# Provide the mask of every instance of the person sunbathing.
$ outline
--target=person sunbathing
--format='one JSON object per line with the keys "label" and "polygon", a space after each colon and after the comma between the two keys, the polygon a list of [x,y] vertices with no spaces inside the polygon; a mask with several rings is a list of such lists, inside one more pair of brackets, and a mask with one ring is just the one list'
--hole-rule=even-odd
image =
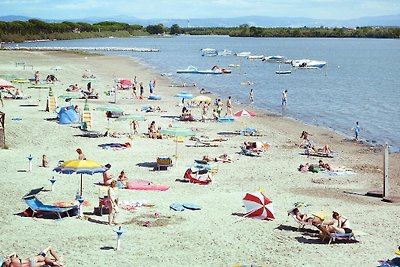
{"label": "person sunbathing", "polygon": [[330,164],[326,163],[321,160],[319,160],[319,169],[320,167],[323,171],[324,170],[332,172],[337,172],[352,171],[352,169],[344,166],[340,167],[336,167]]}
{"label": "person sunbathing", "polygon": [[305,213],[302,214],[299,210],[298,208],[295,208],[288,212],[288,216],[292,214],[294,215],[297,220],[306,224],[319,225],[324,221],[320,218],[320,217],[312,215],[313,216],[310,216]]}
{"label": "person sunbathing", "polygon": [[202,182],[209,181],[211,182],[213,178],[212,173],[211,173],[204,169],[201,170],[197,169],[193,170],[192,168],[188,168],[185,173],[184,176],[184,178],[189,179],[194,179],[198,180]]}
{"label": "person sunbathing", "polygon": [[[10,254],[6,259],[0,259],[0,266],[3,267],[28,267],[51,266],[63,266],[61,259],[57,254],[55,250],[50,246],[40,252],[38,255],[30,257],[27,259],[23,259],[19,258],[17,254],[15,253]],[[47,254],[51,254],[51,257],[48,257]]]}
{"label": "person sunbathing", "polygon": [[211,157],[207,155],[205,155],[203,156],[203,160],[209,162],[219,162],[230,163],[234,161],[226,154],[228,153],[225,153],[223,154],[218,157]]}

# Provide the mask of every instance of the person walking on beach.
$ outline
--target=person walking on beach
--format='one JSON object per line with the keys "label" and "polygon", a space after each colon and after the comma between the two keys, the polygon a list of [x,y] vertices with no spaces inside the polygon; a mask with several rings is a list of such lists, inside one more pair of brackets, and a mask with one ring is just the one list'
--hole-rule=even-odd
{"label": "person walking on beach", "polygon": [[149,84],[149,91],[151,96],[153,93],[153,88],[154,90],[153,85],[153,83],[150,79]]}
{"label": "person walking on beach", "polygon": [[154,80],[153,83],[153,89],[157,88],[156,87],[156,80]]}
{"label": "person walking on beach", "polygon": [[359,136],[360,128],[359,123],[360,122],[356,121],[356,125],[351,129],[354,131],[355,136],[355,140],[357,141],[359,140]]}
{"label": "person walking on beach", "polygon": [[288,94],[288,90],[287,89],[283,91],[282,94],[282,103],[281,103],[283,107],[286,107],[287,105]]}
{"label": "person walking on beach", "polygon": [[109,225],[116,225],[116,216],[119,211],[118,204],[118,200],[116,196],[115,189],[117,186],[117,181],[115,180],[114,179],[111,183],[110,187],[108,189],[108,198],[110,205],[110,209],[109,213],[108,220]]}
{"label": "person walking on beach", "polygon": [[254,103],[254,94],[253,89],[250,89],[249,95],[249,99],[252,104]]}
{"label": "person walking on beach", "polygon": [[142,99],[143,99],[144,89],[143,84],[141,81],[139,85],[140,87],[140,94],[139,98]]}
{"label": "person walking on beach", "polygon": [[218,99],[217,102],[217,108],[216,110],[218,114],[218,117],[221,117],[222,107],[224,105],[222,101],[220,100],[222,99]]}
{"label": "person walking on beach", "polygon": [[133,82],[136,86],[138,83],[137,81],[137,77],[135,75]]}
{"label": "person walking on beach", "polygon": [[38,84],[40,80],[39,71],[36,71],[34,75],[35,83],[36,84]]}
{"label": "person walking on beach", "polygon": [[227,111],[225,115],[226,117],[229,113],[230,116],[232,116],[232,105],[231,96],[229,96],[226,104]]}

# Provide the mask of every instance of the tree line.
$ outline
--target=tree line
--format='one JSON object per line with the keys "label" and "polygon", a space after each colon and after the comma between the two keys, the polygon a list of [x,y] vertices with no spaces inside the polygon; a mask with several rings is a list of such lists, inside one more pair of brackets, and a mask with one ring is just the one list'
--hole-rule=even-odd
{"label": "tree line", "polygon": [[27,21],[0,22],[0,42],[21,42],[29,40],[40,40],[44,39],[57,40],[108,37],[108,36],[121,37],[167,34],[175,35],[179,34],[198,35],[228,35],[232,37],[309,37],[338,38],[400,38],[400,27],[366,27],[348,28],[341,27],[330,28],[326,27],[308,28],[310,27],[296,28],[285,27],[279,28],[268,28],[251,26],[244,24],[237,27],[199,27],[183,28],[176,24],[170,27],[166,27],[162,24],[144,26],[140,25],[130,25],[126,23],[114,22],[108,21],[92,24],[81,22],[75,22],[47,23],[36,19],[32,19]]}

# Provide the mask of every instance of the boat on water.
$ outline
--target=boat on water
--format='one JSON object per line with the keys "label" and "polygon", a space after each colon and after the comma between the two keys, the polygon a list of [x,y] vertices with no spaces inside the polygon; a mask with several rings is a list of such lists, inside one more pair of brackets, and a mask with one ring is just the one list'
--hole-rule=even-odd
{"label": "boat on water", "polygon": [[193,66],[188,66],[188,68],[186,69],[181,70],[177,70],[177,73],[181,73],[198,74],[221,74],[224,73],[220,70],[222,69],[216,69],[204,70],[200,70]]}
{"label": "boat on water", "polygon": [[303,69],[319,69],[325,66],[327,63],[326,61],[322,61],[306,59],[302,59],[298,60],[291,60],[290,62],[291,66],[296,68]]}
{"label": "boat on water", "polygon": [[247,57],[251,55],[251,52],[239,52],[234,54],[237,56],[240,57]]}
{"label": "boat on water", "polygon": [[232,51],[230,50],[225,49],[221,51],[217,51],[217,55],[220,56],[227,56],[232,55]]}
{"label": "boat on water", "polygon": [[276,74],[281,75],[291,74],[291,70],[279,70],[275,71]]}
{"label": "boat on water", "polygon": [[207,57],[217,56],[217,50],[212,48],[204,48],[200,50],[202,52],[202,56],[209,56]]}
{"label": "boat on water", "polygon": [[267,62],[274,63],[281,63],[285,61],[285,58],[282,56],[277,55],[273,56],[268,56],[263,58],[262,60]]}
{"label": "boat on water", "polygon": [[228,67],[240,67],[240,64],[229,64]]}
{"label": "boat on water", "polygon": [[250,60],[262,60],[264,57],[264,55],[249,55],[247,58]]}

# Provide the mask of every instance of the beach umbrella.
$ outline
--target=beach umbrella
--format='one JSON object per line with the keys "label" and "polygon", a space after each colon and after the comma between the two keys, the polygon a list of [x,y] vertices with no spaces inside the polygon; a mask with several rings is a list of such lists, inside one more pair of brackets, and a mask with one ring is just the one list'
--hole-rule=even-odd
{"label": "beach umbrella", "polygon": [[176,146],[175,155],[176,161],[177,163],[178,153],[177,155],[178,147],[178,137],[181,137],[194,136],[196,133],[189,129],[181,127],[178,127],[174,126],[176,127],[171,127],[160,131],[161,134],[175,137]]}
{"label": "beach umbrella", "polygon": [[70,102],[72,98],[73,99],[79,99],[83,98],[83,95],[80,93],[68,93],[64,94],[57,97],[60,98],[64,99],[68,102]]}
{"label": "beach umbrella", "polygon": [[239,111],[235,113],[234,112],[234,116],[239,117],[250,117],[255,116],[255,113],[250,111],[248,111],[244,109],[243,109]]}
{"label": "beach umbrella", "polygon": [[89,160],[70,160],[63,163],[57,167],[52,170],[63,174],[70,174],[74,173],[79,174],[81,175],[80,184],[80,196],[82,196],[83,190],[83,174],[87,174],[92,175],[96,173],[103,173],[108,169],[102,165],[102,164],[95,161]]}
{"label": "beach umbrella", "polygon": [[186,99],[192,99],[193,97],[193,95],[188,93],[183,93],[185,94],[179,93],[176,95],[174,96],[179,98]]}
{"label": "beach umbrella", "polygon": [[126,115],[124,116],[119,117],[114,121],[128,121],[126,120],[132,121],[134,120],[139,121],[143,121],[147,120],[143,117],[145,116],[139,115]]}
{"label": "beach umbrella", "polygon": [[30,83],[31,81],[27,79],[23,78],[17,78],[11,81],[14,83],[18,83],[21,84],[26,83]]}
{"label": "beach umbrella", "polygon": [[212,99],[210,97],[202,95],[200,95],[195,97],[191,100],[195,102],[211,103],[212,101]]}
{"label": "beach umbrella", "polygon": [[118,82],[121,86],[122,88],[126,89],[132,86],[134,84],[129,80],[123,79],[125,80],[119,80]]}
{"label": "beach umbrella", "polygon": [[[121,113],[125,110],[121,109],[123,108],[110,106],[106,106],[104,107],[98,107],[93,110],[98,111],[113,112],[120,113]],[[109,125],[109,121],[110,117],[107,116],[108,126],[107,125],[108,130],[110,128]]]}
{"label": "beach umbrella", "polygon": [[272,202],[261,192],[253,192],[251,193],[246,193],[245,197],[243,198],[245,209],[246,207],[246,213],[245,217],[256,218],[254,219],[265,220],[271,220],[275,219]]}
{"label": "beach umbrella", "polygon": [[0,87],[7,88],[5,89],[11,88],[15,88],[15,86],[11,83],[3,79],[0,79]]}

